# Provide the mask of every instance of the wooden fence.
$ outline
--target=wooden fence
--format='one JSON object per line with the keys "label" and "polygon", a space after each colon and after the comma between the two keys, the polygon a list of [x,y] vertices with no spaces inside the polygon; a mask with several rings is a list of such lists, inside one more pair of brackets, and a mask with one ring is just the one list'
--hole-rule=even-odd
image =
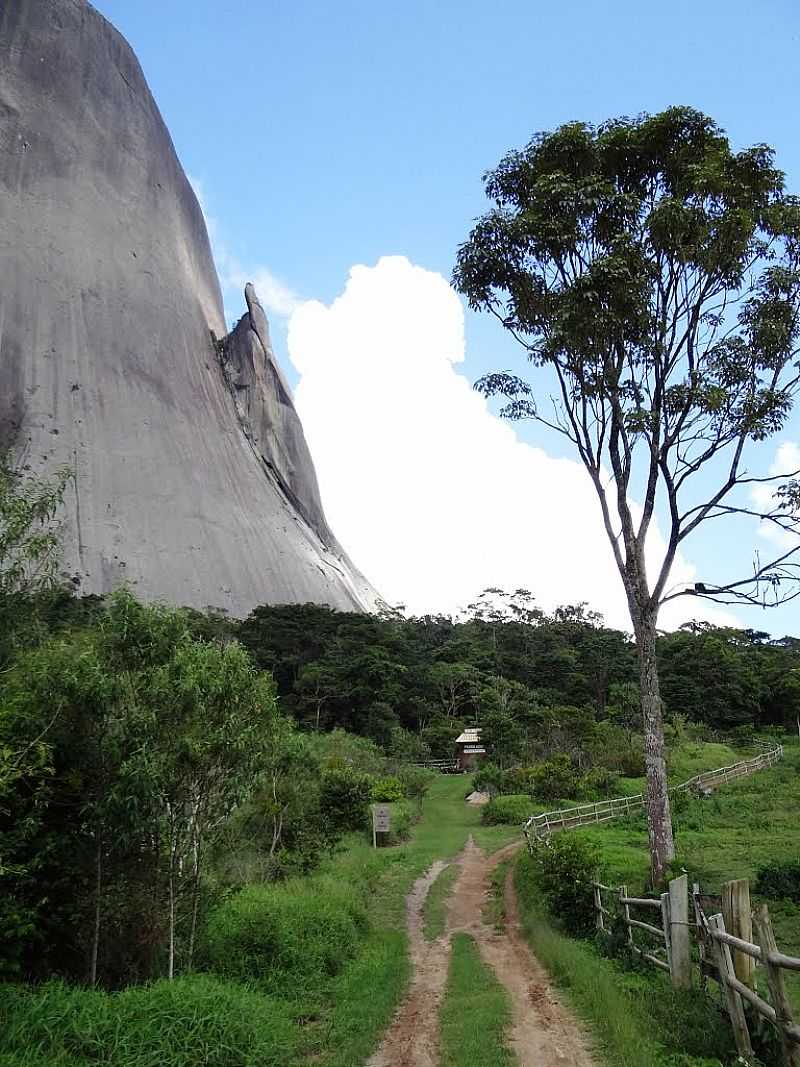
{"label": "wooden fence", "polygon": [[[796,1024],[785,984],[784,971],[800,972],[800,959],[779,951],[767,906],[763,904],[756,915],[752,913],[748,881],[744,878],[723,884],[721,898],[704,897],[695,883],[691,896],[694,922],[689,922],[689,899],[687,875],[670,881],[668,891],[657,898],[631,897],[625,886],[611,887],[598,882],[592,882],[597,930],[607,934],[616,921],[622,924],[629,948],[643,960],[669,973],[674,987],[691,988],[693,970],[698,969],[703,984],[710,978],[719,984],[731,1022],[738,1053],[748,1063],[753,1055],[744,1002],[777,1029],[786,1067],[800,1067],[800,1025]],[[708,914],[709,908],[718,902],[722,910]],[[640,916],[647,912],[650,922]],[[751,940],[755,928],[757,941]]]}
{"label": "wooden fence", "polygon": [[[625,816],[642,808],[646,801],[646,794],[641,794],[585,804],[532,816],[523,826],[523,832],[531,845],[532,840],[547,837],[553,832],[597,824]],[[709,792],[721,785],[772,766],[783,758],[783,745],[760,742],[753,742],[764,750],[755,756],[728,766],[704,772],[670,788],[670,793],[687,792]]]}
{"label": "wooden fence", "polygon": [[[597,928],[601,933],[606,932],[616,916],[623,925],[630,950],[653,965],[670,973],[674,986],[686,988],[691,984],[688,909],[688,881],[685,875],[670,882],[668,891],[655,898],[629,896],[627,886],[610,887],[598,882],[592,882]],[[637,944],[634,931],[641,931],[649,941],[645,945]],[[609,893],[613,896],[616,907],[607,907]]]}
{"label": "wooden fence", "polygon": [[432,760],[421,761],[414,764],[416,766],[441,772],[442,773],[457,773],[459,769],[458,761],[454,759],[430,759]]}

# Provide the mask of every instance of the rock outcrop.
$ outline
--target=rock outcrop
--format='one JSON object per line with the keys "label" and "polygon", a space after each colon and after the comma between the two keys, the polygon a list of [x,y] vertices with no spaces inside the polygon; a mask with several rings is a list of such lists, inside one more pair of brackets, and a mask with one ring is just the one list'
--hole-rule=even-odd
{"label": "rock outcrop", "polygon": [[311,457],[288,388],[272,353],[266,317],[250,285],[246,294],[248,312],[226,338],[221,296],[201,211],[135,56],[123,38],[84,0],[0,0],[0,437],[37,472],[68,463],[75,473],[67,504],[65,567],[82,592],[106,592],[124,580],[142,596],[243,614],[258,603],[319,602],[343,609],[373,609],[380,599],[337,543],[325,520]]}

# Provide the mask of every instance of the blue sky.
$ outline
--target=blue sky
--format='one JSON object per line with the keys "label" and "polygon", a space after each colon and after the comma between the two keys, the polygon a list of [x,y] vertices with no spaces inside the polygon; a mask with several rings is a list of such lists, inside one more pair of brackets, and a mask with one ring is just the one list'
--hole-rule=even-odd
{"label": "blue sky", "polygon": [[[185,168],[202,189],[205,210],[213,219],[217,246],[248,275],[267,271],[299,298],[330,304],[344,289],[351,267],[394,255],[449,278],[456,248],[485,206],[480,175],[534,133],[573,119],[593,121],[686,103],[713,115],[738,147],[764,141],[774,146],[791,188],[800,191],[800,139],[797,135],[800,8],[791,0],[678,2],[668,4],[564,2],[423,2],[256,3],[239,0],[168,0],[159,6],[140,0],[96,0],[96,6],[126,37],[137,53]],[[471,381],[486,369],[511,366],[519,361],[511,342],[489,320],[466,314],[466,356],[456,369]],[[771,615],[752,610],[740,615],[743,623],[779,632],[800,631],[800,613],[787,607]],[[731,553],[731,540],[722,545],[706,537],[688,553],[699,571]],[[276,352],[296,385],[300,376],[288,360],[287,316],[272,312]],[[539,429],[524,427],[519,436],[555,457],[570,455],[559,440]],[[326,495],[325,457],[336,445],[320,428],[308,432]],[[333,525],[351,527],[357,520],[333,500]],[[243,308],[232,288],[225,291],[228,315],[237,317]],[[391,318],[414,314],[414,308],[386,305]],[[781,440],[800,440],[800,420],[796,419]],[[343,538],[364,570],[352,536]],[[537,591],[534,572],[518,579]],[[447,447],[460,448],[455,426]],[[745,558],[752,533],[742,529]],[[761,464],[767,466],[775,450],[770,444]]]}

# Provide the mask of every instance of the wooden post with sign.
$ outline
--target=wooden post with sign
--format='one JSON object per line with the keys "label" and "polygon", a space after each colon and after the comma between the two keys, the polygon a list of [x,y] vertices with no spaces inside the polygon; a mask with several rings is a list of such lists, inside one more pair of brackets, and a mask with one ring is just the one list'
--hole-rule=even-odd
{"label": "wooden post with sign", "polygon": [[388,834],[390,830],[390,806],[387,804],[375,804],[372,808],[373,847],[377,849],[377,833]]}

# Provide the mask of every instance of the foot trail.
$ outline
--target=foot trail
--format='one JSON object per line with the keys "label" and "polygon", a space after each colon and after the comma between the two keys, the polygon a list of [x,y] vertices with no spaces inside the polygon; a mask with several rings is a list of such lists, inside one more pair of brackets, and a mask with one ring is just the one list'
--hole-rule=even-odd
{"label": "foot trail", "polygon": [[439,860],[415,883],[407,899],[407,918],[413,974],[409,991],[375,1055],[368,1062],[367,1067],[436,1067],[439,1063],[439,1010],[446,984],[452,933],[465,932],[473,937],[484,960],[508,991],[512,1017],[507,1039],[520,1067],[594,1067],[588,1036],[556,995],[548,974],[532,954],[522,935],[510,870],[505,883],[505,926],[499,931],[483,921],[483,908],[489,894],[493,868],[516,852],[521,845],[517,842],[487,857],[470,838],[457,861],[460,871],[449,905],[447,934],[427,944],[422,931],[422,908],[430,887],[446,864]]}

